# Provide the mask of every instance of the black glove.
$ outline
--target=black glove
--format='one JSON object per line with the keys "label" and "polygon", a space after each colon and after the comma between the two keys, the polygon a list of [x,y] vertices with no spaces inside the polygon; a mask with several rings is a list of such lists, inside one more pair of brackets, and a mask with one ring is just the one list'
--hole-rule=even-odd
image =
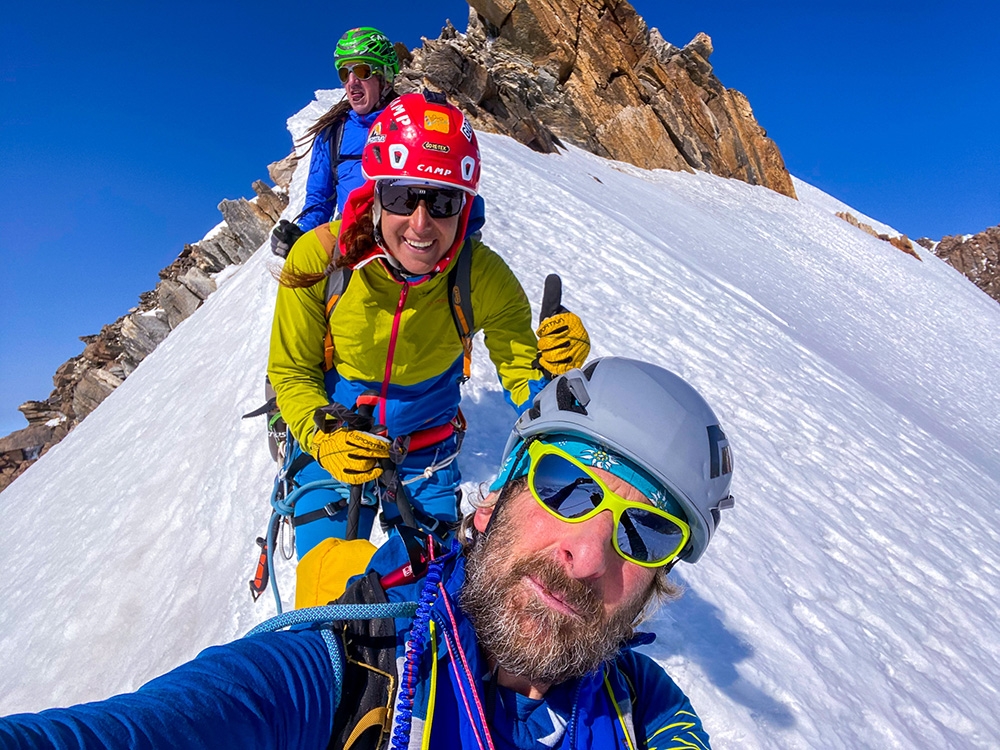
{"label": "black glove", "polygon": [[292,246],[304,233],[295,223],[282,219],[278,223],[273,230],[271,236],[271,250],[275,255],[283,258],[287,256]]}

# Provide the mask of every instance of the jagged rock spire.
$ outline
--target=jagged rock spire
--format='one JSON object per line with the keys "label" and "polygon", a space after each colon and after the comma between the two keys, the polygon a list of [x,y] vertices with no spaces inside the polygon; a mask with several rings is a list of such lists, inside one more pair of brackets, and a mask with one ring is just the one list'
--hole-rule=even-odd
{"label": "jagged rock spire", "polygon": [[794,198],[794,188],[777,146],[756,121],[745,95],[721,85],[708,61],[713,49],[711,39],[703,32],[682,49],[667,43],[655,28],[650,29],[628,2],[609,0],[472,0],[467,32],[461,35],[449,23],[438,40],[424,40],[423,46],[405,55],[404,69],[395,86],[401,91],[419,90],[425,86],[446,93],[483,130],[507,134],[537,150],[551,153],[560,142],[572,143],[594,153],[646,168],[701,170],[767,187]]}

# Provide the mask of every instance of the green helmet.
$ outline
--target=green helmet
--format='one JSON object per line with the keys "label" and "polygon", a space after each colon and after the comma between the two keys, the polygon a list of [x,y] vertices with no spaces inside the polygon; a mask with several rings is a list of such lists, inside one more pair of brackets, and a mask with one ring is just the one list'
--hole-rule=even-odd
{"label": "green helmet", "polygon": [[385,77],[390,83],[398,73],[400,69],[398,57],[392,44],[386,35],[373,27],[359,27],[347,31],[339,40],[335,49],[335,65],[338,69],[344,63],[350,61],[359,61],[368,63],[382,68],[386,73]]}

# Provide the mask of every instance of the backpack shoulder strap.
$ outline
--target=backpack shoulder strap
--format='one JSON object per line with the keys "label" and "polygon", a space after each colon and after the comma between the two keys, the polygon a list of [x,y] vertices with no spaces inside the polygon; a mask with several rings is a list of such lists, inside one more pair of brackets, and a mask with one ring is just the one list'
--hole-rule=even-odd
{"label": "backpack shoulder strap", "polygon": [[472,345],[475,328],[471,294],[472,239],[468,238],[460,250],[456,263],[450,271],[448,278],[449,301],[456,328],[463,345],[464,354],[463,371],[463,381],[467,381],[471,374]]}
{"label": "backpack shoulder strap", "polygon": [[[318,142],[324,133],[329,133],[328,142],[330,153],[331,194],[320,204],[311,204],[304,206],[302,210],[291,223],[295,224],[310,211],[326,203],[333,201],[336,205],[337,195],[336,189],[339,180],[337,171],[337,167],[340,159],[339,152],[346,116],[337,120],[322,131],[313,142]],[[335,207],[333,215],[337,213]]]}
{"label": "backpack shoulder strap", "polygon": [[[387,743],[395,695],[396,655],[396,636],[394,619],[366,619],[340,622],[345,646],[346,655],[342,694],[335,714],[331,740],[328,747],[356,750],[375,750]],[[387,603],[387,598],[380,584],[378,574],[371,571],[348,588],[344,594],[336,600],[338,604],[356,604]]]}
{"label": "backpack shoulder strap", "polygon": [[341,159],[340,151],[346,119],[345,115],[332,124],[329,140],[331,180],[332,188],[332,200],[336,201],[336,194],[337,186],[339,181],[338,170],[339,163]]}
{"label": "backpack shoulder strap", "polygon": [[[349,284],[353,270],[349,268],[339,268],[333,265],[325,280],[325,317],[328,324],[325,333],[324,356],[324,370],[329,371],[333,366],[334,347],[329,322],[337,303]],[[326,223],[317,227],[315,231],[317,236],[330,258],[334,260],[339,256],[339,249],[337,245],[337,239],[331,231],[330,224]]]}

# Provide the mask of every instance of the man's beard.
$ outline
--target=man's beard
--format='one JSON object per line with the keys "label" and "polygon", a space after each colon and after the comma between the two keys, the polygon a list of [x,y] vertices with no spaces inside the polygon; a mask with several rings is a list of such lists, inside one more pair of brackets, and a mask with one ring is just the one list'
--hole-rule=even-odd
{"label": "man's beard", "polygon": [[[541,553],[517,560],[505,573],[513,540],[513,530],[508,520],[496,517],[487,535],[482,535],[466,553],[466,578],[459,595],[460,604],[474,625],[479,643],[501,669],[535,683],[556,684],[585,675],[613,657],[634,632],[634,623],[653,594],[652,585],[630,600],[622,603],[615,614],[607,616],[600,596],[584,582],[569,577],[549,553]],[[578,616],[556,610],[538,598],[526,581],[527,577],[534,578],[549,592],[576,612]]]}

